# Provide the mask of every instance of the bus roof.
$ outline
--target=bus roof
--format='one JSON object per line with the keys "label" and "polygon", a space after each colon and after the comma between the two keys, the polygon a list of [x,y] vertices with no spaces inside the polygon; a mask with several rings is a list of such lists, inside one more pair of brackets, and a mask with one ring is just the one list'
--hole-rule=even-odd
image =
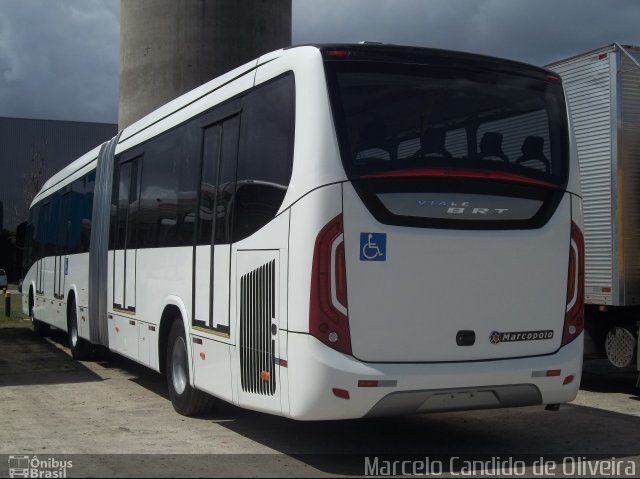
{"label": "bus roof", "polygon": [[429,48],[388,44],[371,43],[351,44],[310,44],[296,45],[268,53],[242,65],[188,92],[165,104],[123,130],[118,143],[122,143],[127,140],[226,84],[275,58],[286,55],[289,50],[305,47],[311,47],[316,48],[323,52],[333,50],[341,50],[350,52],[349,60],[395,62],[412,62],[437,63],[442,62],[447,64],[458,63],[466,65],[472,64],[488,66],[500,70],[505,70],[538,76],[545,76],[554,73],[546,69],[520,62],[476,54]]}
{"label": "bus roof", "polygon": [[[487,67],[502,71],[509,71],[536,76],[557,75],[550,70],[520,62],[471,53],[413,46],[366,42],[355,44],[342,43],[330,44],[310,44],[296,45],[268,53],[242,65],[190,91],[163,105],[123,130],[117,143],[121,143],[150,127],[215,90],[256,68],[260,65],[286,54],[290,50],[305,47],[315,47],[323,53],[331,50],[349,52],[348,61],[365,61],[396,62],[404,63],[413,62],[436,65],[440,63],[455,66],[456,62],[462,66],[475,65]],[[51,177],[44,185],[33,201],[43,198],[49,189],[58,184],[97,158],[101,144]]]}

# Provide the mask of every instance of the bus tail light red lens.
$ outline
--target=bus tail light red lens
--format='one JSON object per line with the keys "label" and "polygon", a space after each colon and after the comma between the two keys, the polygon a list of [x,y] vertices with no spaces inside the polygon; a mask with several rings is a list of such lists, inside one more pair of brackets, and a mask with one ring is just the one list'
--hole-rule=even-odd
{"label": "bus tail light red lens", "polygon": [[329,50],[325,52],[325,54],[328,58],[335,59],[341,59],[346,58],[350,56],[350,52],[347,50]]}
{"label": "bus tail light red lens", "polygon": [[581,334],[584,328],[584,240],[583,233],[577,225],[572,222],[571,227],[571,233],[567,293],[567,306],[565,318],[562,342],[562,346],[568,344]]}
{"label": "bus tail light red lens", "polygon": [[337,245],[334,256],[335,257],[334,266],[335,290],[335,298],[334,302],[338,308],[343,307],[346,311],[347,305],[346,271],[346,263],[344,242],[342,239]]}
{"label": "bus tail light red lens", "polygon": [[313,258],[311,285],[309,326],[310,334],[335,350],[348,354],[352,353],[348,320],[347,303],[346,265],[344,246],[343,221],[341,213],[323,227],[316,239]]}

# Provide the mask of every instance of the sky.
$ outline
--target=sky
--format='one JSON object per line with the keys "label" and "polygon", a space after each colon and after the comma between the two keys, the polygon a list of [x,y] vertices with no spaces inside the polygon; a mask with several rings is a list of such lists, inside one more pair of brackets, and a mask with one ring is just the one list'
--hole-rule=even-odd
{"label": "sky", "polygon": [[[640,0],[293,0],[292,43],[376,41],[457,50],[491,55],[542,65],[613,43],[640,45]],[[119,0],[0,0],[0,117],[14,117],[116,123],[118,102],[119,18]]]}

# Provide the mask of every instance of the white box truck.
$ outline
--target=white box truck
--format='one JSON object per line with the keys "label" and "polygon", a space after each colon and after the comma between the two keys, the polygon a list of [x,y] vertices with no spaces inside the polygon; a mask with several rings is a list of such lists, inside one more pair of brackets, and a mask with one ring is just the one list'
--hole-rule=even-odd
{"label": "white box truck", "polygon": [[615,44],[552,63],[546,67],[561,75],[565,86],[580,165],[586,253],[585,280],[586,328],[598,351],[605,352],[611,364],[620,367],[640,367],[638,348],[638,330],[640,323],[640,47]]}

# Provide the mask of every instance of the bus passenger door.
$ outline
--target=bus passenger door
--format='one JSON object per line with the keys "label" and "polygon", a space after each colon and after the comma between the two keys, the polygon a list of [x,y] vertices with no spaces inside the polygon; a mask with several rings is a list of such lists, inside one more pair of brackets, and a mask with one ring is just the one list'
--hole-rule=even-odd
{"label": "bus passenger door", "polygon": [[230,345],[235,340],[230,327],[230,313],[231,211],[235,180],[238,144],[239,116],[233,110],[206,121],[202,133],[201,177],[196,232],[196,243],[193,254],[193,312],[192,327],[195,334],[211,334],[217,341],[211,341],[207,355],[211,358],[211,364],[226,365],[218,368],[213,372],[208,370],[206,364],[198,362],[201,367],[194,367],[194,381],[196,386],[226,400],[232,401],[231,373],[228,364],[230,357]]}
{"label": "bus passenger door", "polygon": [[49,322],[47,303],[44,299],[45,293],[45,272],[47,261],[47,255],[48,233],[50,218],[51,201],[49,200],[39,207],[37,225],[35,234],[36,240],[36,254],[38,258],[36,266],[36,294],[34,298],[34,314],[37,319]]}
{"label": "bus passenger door", "polygon": [[117,213],[115,239],[113,274],[113,308],[122,312],[135,314],[136,302],[136,229],[134,224],[137,217],[139,198],[139,178],[140,156],[132,160],[121,163],[119,167],[117,190]]}
{"label": "bus passenger door", "polygon": [[[37,247],[36,246],[38,260],[36,266],[36,292],[39,296],[44,294],[44,279],[45,251],[47,239],[47,227],[49,219],[50,202],[42,204],[39,208],[35,234]],[[38,319],[42,319],[41,315]]]}
{"label": "bus passenger door", "polygon": [[70,196],[71,187],[66,187],[62,194],[60,207],[61,211],[60,217],[63,220],[58,224],[56,251],[54,262],[54,297],[63,301],[65,290],[65,280],[67,272],[66,253],[66,249],[69,224],[68,220],[71,195]]}
{"label": "bus passenger door", "polygon": [[237,114],[207,126],[203,130],[203,143],[199,210],[197,230],[197,244],[194,250],[194,328],[220,336],[230,337],[229,309],[230,243],[231,203],[235,186],[239,118]]}
{"label": "bus passenger door", "polygon": [[116,207],[114,228],[113,247],[113,309],[112,322],[109,331],[109,348],[138,361],[139,355],[138,349],[139,338],[138,321],[134,319],[136,312],[136,278],[137,240],[137,220],[139,204],[139,173],[141,166],[141,156],[126,159],[117,166],[118,170],[117,181],[114,185],[114,198]]}
{"label": "bus passenger door", "polygon": [[36,294],[44,294],[44,284],[43,286],[44,277],[43,272],[44,260],[45,259],[41,258],[37,260],[36,267]]}

